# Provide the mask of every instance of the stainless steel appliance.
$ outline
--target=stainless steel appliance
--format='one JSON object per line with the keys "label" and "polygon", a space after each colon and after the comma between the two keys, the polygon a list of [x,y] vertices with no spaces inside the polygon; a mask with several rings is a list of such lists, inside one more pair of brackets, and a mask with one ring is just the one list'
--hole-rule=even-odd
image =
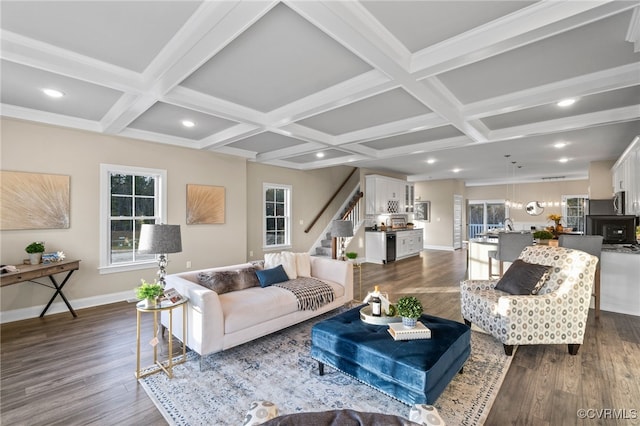
{"label": "stainless steel appliance", "polygon": [[613,199],[590,199],[588,205],[588,215],[615,215],[616,213],[614,208],[614,204]]}
{"label": "stainless steel appliance", "polygon": [[387,233],[386,238],[386,262],[392,262],[396,260],[396,234],[394,233]]}
{"label": "stainless steel appliance", "polygon": [[626,215],[588,215],[586,222],[586,235],[603,235],[605,244],[632,244],[636,242],[635,231],[638,219],[634,216]]}
{"label": "stainless steel appliance", "polygon": [[613,204],[615,212],[615,214],[620,215],[624,215],[625,213],[625,192],[623,191],[619,191],[621,192],[616,192],[613,199]]}

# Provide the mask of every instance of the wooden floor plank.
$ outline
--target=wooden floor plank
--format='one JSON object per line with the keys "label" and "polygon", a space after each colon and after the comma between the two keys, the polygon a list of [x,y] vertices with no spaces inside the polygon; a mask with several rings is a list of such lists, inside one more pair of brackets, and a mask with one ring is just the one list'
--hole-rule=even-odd
{"label": "wooden floor plank", "polygon": [[[5,425],[160,425],[166,423],[135,378],[136,313],[134,305],[122,302],[78,311],[79,317],[74,319],[67,313],[3,324],[0,329],[0,424]],[[486,425],[513,425],[554,426],[558,424],[638,424],[625,420],[578,420],[576,409],[637,409],[640,396],[640,317],[603,312],[598,323],[590,312],[585,341],[575,358],[568,354],[566,345],[520,346],[514,355],[512,364],[487,420]],[[461,321],[459,283],[466,276],[466,250],[458,250],[453,252],[426,250],[420,256],[384,265],[364,264],[361,271],[363,298],[376,284],[394,300],[403,295],[412,294],[419,298],[429,314]],[[146,336],[143,341],[142,365],[151,365],[152,357]],[[152,329],[152,315],[143,315],[144,330]],[[359,271],[354,271],[354,294],[359,297]]]}

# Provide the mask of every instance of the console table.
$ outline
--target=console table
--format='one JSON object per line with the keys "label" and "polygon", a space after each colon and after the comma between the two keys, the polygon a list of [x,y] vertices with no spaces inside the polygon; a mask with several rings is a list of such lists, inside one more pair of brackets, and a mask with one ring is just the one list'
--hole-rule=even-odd
{"label": "console table", "polygon": [[[61,290],[67,282],[74,271],[79,269],[80,260],[64,260],[59,262],[45,264],[31,265],[19,265],[19,271],[7,273],[0,276],[0,286],[5,286],[28,281],[50,288],[55,289],[55,292],[40,315],[42,318],[58,294],[59,294],[74,318],[78,316]],[[63,280],[59,285],[54,276],[54,275],[65,272],[67,273]],[[48,277],[52,284],[50,285],[34,280],[43,277]]]}

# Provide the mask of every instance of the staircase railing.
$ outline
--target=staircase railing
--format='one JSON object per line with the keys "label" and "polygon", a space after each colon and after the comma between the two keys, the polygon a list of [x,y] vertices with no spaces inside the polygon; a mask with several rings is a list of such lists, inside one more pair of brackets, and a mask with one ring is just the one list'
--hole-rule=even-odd
{"label": "staircase railing", "polygon": [[332,202],[333,202],[340,192],[346,185],[350,179],[353,175],[358,169],[354,168],[352,171],[340,186],[325,204],[320,211],[316,216],[310,223],[304,231],[307,234],[324,213]]}

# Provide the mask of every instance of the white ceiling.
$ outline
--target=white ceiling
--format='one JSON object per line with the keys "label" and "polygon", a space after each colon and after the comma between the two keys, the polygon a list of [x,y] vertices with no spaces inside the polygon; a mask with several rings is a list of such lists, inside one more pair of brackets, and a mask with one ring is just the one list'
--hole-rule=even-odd
{"label": "white ceiling", "polygon": [[[640,131],[640,8],[637,1],[339,1],[65,1],[1,1],[1,114],[5,116],[245,157],[252,161],[304,170],[344,164],[404,174],[411,180],[458,178],[472,185],[517,181],[539,181],[545,178],[586,179],[589,162],[617,158]],[[42,88],[56,88],[66,95],[55,100],[42,95]],[[556,101],[570,97],[578,99],[572,107],[559,108]],[[181,125],[185,118],[196,123],[191,129]],[[552,146],[561,140],[567,144],[562,150]]]}

